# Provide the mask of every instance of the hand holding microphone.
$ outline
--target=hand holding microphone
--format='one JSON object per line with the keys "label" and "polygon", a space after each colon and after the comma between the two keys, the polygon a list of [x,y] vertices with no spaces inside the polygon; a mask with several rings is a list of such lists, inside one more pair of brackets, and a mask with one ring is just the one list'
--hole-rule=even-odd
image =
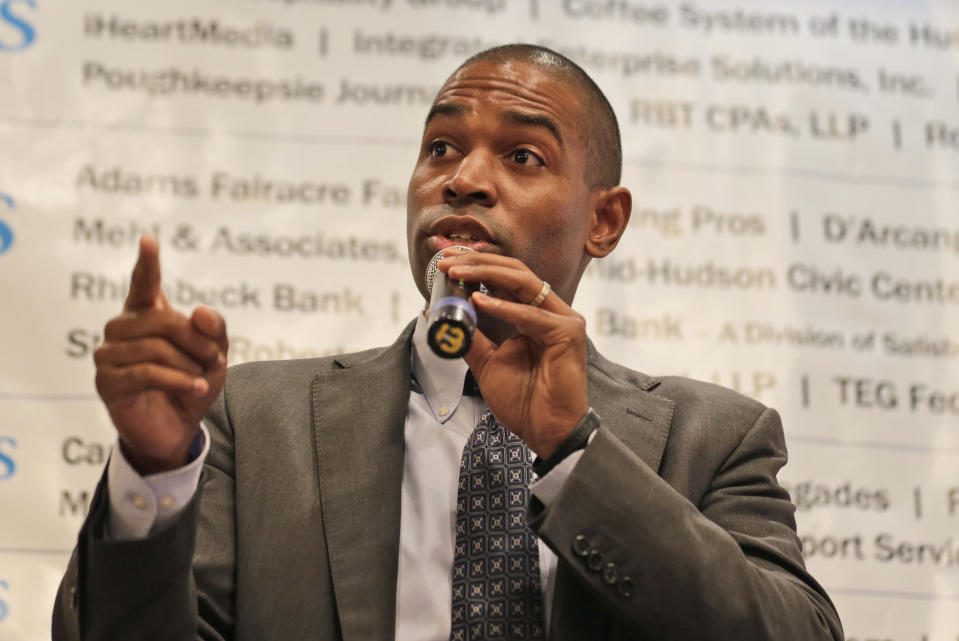
{"label": "hand holding microphone", "polygon": [[[587,388],[587,345],[584,319],[538,275],[518,259],[489,252],[466,251],[440,258],[445,273],[434,276],[429,317],[431,333],[454,344],[461,334],[444,332],[436,283],[442,274],[463,297],[471,284],[478,291],[469,292],[471,309],[487,324],[474,330],[468,344],[464,329],[460,348],[489,408],[500,422],[525,441],[532,451],[542,458],[547,458],[583,418],[589,406]],[[489,333],[494,320],[507,332]],[[447,328],[455,329],[457,325],[450,323]]]}

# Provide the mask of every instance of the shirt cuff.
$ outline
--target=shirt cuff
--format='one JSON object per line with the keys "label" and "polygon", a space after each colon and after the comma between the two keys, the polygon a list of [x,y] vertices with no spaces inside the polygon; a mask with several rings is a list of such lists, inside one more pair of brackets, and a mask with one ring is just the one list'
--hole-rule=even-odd
{"label": "shirt cuff", "polygon": [[566,481],[592,441],[600,424],[600,419],[591,406],[585,415],[571,433],[550,457],[545,460],[537,459],[533,466],[534,473],[541,474],[540,478],[530,485],[530,492],[546,507],[557,497]]}
{"label": "shirt cuff", "polygon": [[205,459],[209,451],[210,439],[208,429],[201,423],[196,439],[191,449],[191,454],[199,452],[188,464],[175,470],[144,476],[140,476],[124,456],[118,442],[114,447],[108,464],[107,477],[109,500],[109,514],[104,535],[109,541],[141,540],[171,524],[195,495]]}
{"label": "shirt cuff", "polygon": [[581,449],[571,453],[554,466],[547,474],[530,484],[530,491],[546,508],[556,499],[575,466],[585,453],[585,449]]}

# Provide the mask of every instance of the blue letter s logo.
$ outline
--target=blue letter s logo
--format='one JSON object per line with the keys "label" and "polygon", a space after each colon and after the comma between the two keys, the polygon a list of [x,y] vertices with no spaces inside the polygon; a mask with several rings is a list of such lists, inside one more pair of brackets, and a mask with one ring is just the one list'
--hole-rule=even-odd
{"label": "blue letter s logo", "polygon": [[[14,237],[13,230],[2,220],[0,220],[0,254],[2,254],[9,249],[13,243]],[[0,203],[5,204],[10,210],[14,209],[15,205],[13,199],[6,194],[0,192]]]}
{"label": "blue letter s logo", "polygon": [[[8,607],[5,601],[0,597],[0,623],[7,617],[8,613]],[[4,581],[0,581],[0,587],[5,591],[9,589],[8,584]]]}
{"label": "blue letter s logo", "polygon": [[6,23],[13,27],[19,34],[19,38],[11,43],[0,31],[0,51],[16,51],[24,49],[30,46],[36,38],[36,33],[32,25],[19,16],[13,13],[12,6],[18,3],[23,3],[33,9],[37,8],[34,0],[0,0],[0,24]]}
{"label": "blue letter s logo", "polygon": [[5,454],[3,450],[3,445],[9,445],[11,449],[16,447],[16,441],[10,437],[0,437],[0,481],[8,479],[14,475],[16,468],[16,462],[12,457],[12,453]]}

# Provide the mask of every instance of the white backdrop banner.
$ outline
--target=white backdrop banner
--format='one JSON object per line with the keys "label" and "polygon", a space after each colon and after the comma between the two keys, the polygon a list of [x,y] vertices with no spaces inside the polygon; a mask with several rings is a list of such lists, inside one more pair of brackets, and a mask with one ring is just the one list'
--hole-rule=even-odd
{"label": "white backdrop banner", "polygon": [[959,6],[951,0],[662,1],[622,0],[204,0],[134,3],[118,0],[0,0],[0,556],[0,640],[48,639],[50,604],[115,434],[94,392],[92,356],[106,320],[120,310],[140,233],[151,231],[161,240],[165,292],[183,310],[204,302],[227,316],[233,362],[304,357],[387,344],[422,305],[408,272],[405,238],[405,193],[427,107],[443,79],[467,56],[494,44],[523,41],[548,45],[581,63],[607,93],[620,119],[625,149],[624,183],[634,194],[634,218],[618,251],[589,267],[576,303],[599,349],[637,370],[714,380],[780,409],[792,456],[780,479],[794,496],[807,564],[836,600],[850,641],[954,641],[959,635],[959,124]]}

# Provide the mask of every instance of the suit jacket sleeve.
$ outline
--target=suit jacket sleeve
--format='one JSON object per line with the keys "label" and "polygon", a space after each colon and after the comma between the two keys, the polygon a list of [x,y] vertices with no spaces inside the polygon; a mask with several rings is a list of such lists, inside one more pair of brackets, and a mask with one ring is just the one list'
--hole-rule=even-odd
{"label": "suit jacket sleeve", "polygon": [[[612,638],[670,639],[674,641],[768,641],[788,639],[819,641],[843,638],[837,614],[826,593],[804,569],[789,496],[776,482],[776,474],[787,458],[781,422],[776,411],[762,408],[760,414],[731,449],[701,450],[695,460],[683,462],[695,471],[670,478],[670,449],[663,461],[667,481],[601,425],[556,499],[546,508],[535,499],[530,506],[530,524],[560,557],[560,576],[574,574],[579,588],[606,610]],[[705,476],[702,484],[679,479],[695,478],[697,471]]]}
{"label": "suit jacket sleeve", "polygon": [[224,641],[232,638],[234,579],[234,488],[231,432],[222,394],[207,418],[213,440],[198,491],[191,502],[169,527],[140,541],[106,541],[103,534],[109,499],[105,476],[100,480],[54,605],[52,635],[54,641],[114,641],[118,639],[152,639],[176,641]]}

